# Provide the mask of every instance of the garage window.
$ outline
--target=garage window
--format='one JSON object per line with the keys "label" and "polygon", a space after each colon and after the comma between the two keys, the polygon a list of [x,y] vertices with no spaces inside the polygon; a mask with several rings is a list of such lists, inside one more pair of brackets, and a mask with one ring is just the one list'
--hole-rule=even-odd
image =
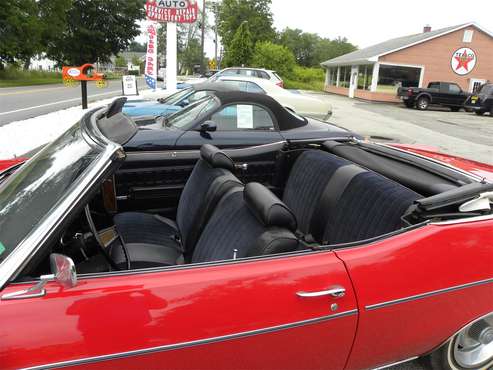
{"label": "garage window", "polygon": [[380,69],[378,82],[377,91],[382,92],[391,93],[396,94],[398,87],[418,87],[420,82],[421,70],[420,68],[412,67],[398,66],[384,65],[380,65]]}

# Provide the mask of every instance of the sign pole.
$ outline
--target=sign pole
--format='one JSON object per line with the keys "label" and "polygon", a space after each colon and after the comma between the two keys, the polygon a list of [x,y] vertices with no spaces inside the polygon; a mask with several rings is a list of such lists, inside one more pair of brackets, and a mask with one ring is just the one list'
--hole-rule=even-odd
{"label": "sign pole", "polygon": [[169,92],[173,92],[176,90],[177,80],[177,24],[173,22],[167,22],[167,37],[166,51],[167,55],[166,60],[166,90]]}
{"label": "sign pole", "polygon": [[81,82],[81,87],[82,103],[82,107],[83,109],[87,109],[88,107],[87,86],[87,81],[83,80]]}

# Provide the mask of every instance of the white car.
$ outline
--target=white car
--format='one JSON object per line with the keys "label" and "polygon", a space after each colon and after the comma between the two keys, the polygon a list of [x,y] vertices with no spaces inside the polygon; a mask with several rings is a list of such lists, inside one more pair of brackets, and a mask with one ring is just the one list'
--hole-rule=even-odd
{"label": "white car", "polygon": [[332,107],[330,103],[318,98],[297,93],[282,88],[268,80],[251,77],[219,76],[216,80],[231,84],[236,88],[242,91],[267,94],[276,100],[285,107],[303,116],[320,119],[326,121],[332,116]]}
{"label": "white car", "polygon": [[284,87],[284,83],[281,77],[277,73],[276,71],[258,68],[244,67],[229,67],[217,72],[214,76],[210,78],[210,81],[213,81],[223,77],[237,77],[256,78],[265,80],[270,82],[282,88]]}

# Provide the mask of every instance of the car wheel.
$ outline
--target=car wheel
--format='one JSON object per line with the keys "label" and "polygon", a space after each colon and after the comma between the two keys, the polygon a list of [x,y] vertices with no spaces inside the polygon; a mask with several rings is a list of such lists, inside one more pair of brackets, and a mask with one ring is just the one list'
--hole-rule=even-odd
{"label": "car wheel", "polygon": [[429,106],[430,102],[429,98],[425,97],[420,97],[417,101],[417,108],[420,110],[427,110]]}
{"label": "car wheel", "polygon": [[430,355],[428,359],[432,369],[437,370],[489,370],[493,365],[493,314],[484,318],[469,325],[458,333],[442,347]]}
{"label": "car wheel", "polygon": [[454,112],[459,112],[461,108],[459,107],[450,107],[451,111]]}
{"label": "car wheel", "polygon": [[475,114],[479,116],[483,116],[485,112],[481,111],[475,111]]}

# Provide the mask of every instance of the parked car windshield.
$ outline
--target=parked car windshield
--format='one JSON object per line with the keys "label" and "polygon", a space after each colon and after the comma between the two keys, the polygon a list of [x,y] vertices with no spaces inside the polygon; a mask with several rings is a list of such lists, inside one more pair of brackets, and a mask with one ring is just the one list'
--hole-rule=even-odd
{"label": "parked car windshield", "polygon": [[159,99],[159,103],[170,105],[174,105],[181,101],[181,100],[189,95],[193,90],[193,88],[188,88],[177,92],[163,99]]}
{"label": "parked car windshield", "polygon": [[490,85],[483,85],[479,93],[482,94],[488,95],[493,94],[493,84],[488,84]]}
{"label": "parked car windshield", "polygon": [[53,142],[40,151],[37,155],[0,184],[0,263],[21,243],[64,198],[70,192],[70,188],[83,176],[85,171],[97,160],[101,152],[88,145],[82,136],[79,122]]}
{"label": "parked car windshield", "polygon": [[184,109],[164,119],[164,124],[168,127],[172,127],[184,130],[191,128],[195,121],[199,116],[205,115],[215,110],[220,103],[214,96],[207,96],[191,104]]}

